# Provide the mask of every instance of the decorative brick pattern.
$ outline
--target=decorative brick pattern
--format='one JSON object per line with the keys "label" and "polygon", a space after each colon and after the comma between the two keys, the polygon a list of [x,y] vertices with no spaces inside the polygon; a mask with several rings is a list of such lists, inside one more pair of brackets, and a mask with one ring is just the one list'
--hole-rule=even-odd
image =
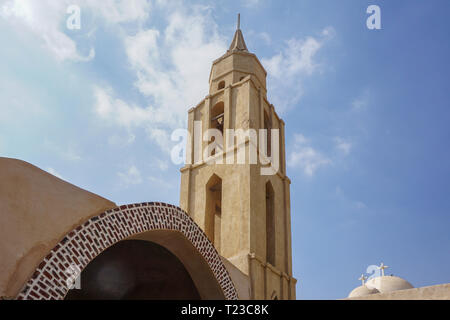
{"label": "decorative brick pattern", "polygon": [[238,299],[235,287],[218,253],[199,226],[182,210],[175,206],[163,203],[144,203],[121,206],[105,212],[89,220],[72,231],[68,233],[40,264],[32,276],[16,299],[21,300],[55,300],[64,299],[69,289],[66,282],[70,275],[66,271],[75,265],[81,271],[97,256],[106,249],[118,242],[136,234],[153,230],[172,230],[181,232],[191,242],[208,264],[216,278],[227,300],[234,300]]}

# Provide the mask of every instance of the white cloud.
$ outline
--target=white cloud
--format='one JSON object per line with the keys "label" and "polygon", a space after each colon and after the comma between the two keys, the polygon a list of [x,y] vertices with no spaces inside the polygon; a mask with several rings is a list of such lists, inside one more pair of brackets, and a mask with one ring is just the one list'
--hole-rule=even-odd
{"label": "white cloud", "polygon": [[281,112],[292,107],[297,103],[303,94],[302,83],[304,77],[310,76],[319,70],[320,64],[314,60],[318,51],[322,48],[326,41],[334,36],[334,28],[328,27],[323,30],[319,36],[315,38],[310,36],[305,39],[291,39],[287,41],[285,46],[279,53],[268,59],[262,59],[262,63],[265,67],[269,75],[268,80],[273,101]]}
{"label": "white cloud", "polygon": [[151,176],[147,178],[151,183],[156,184],[159,188],[161,187],[167,189],[171,189],[175,186],[173,184],[163,179],[152,176]]}
{"label": "white cloud", "polygon": [[43,144],[45,148],[56,154],[61,158],[67,161],[73,162],[77,162],[82,160],[83,158],[77,144],[71,142],[67,142],[62,146],[57,144],[52,141],[48,140],[44,140]]}
{"label": "white cloud", "polygon": [[[114,124],[129,128],[143,128],[149,138],[155,142],[165,151],[169,151],[171,143],[170,134],[173,129],[186,127],[187,110],[201,101],[208,92],[208,79],[212,61],[226,52],[226,41],[219,35],[217,26],[213,19],[207,7],[196,6],[192,9],[187,9],[182,6],[171,7],[167,20],[167,26],[162,30],[140,28],[137,33],[129,34],[123,29],[123,43],[131,69],[135,74],[136,79],[135,86],[147,101],[146,106],[138,105],[128,102],[116,97],[113,89],[94,87],[95,104],[94,108],[99,117]],[[164,9],[168,4],[159,4]]]}
{"label": "white cloud", "polygon": [[172,141],[171,141],[169,133],[167,129],[158,128],[158,127],[149,126],[146,129],[147,136],[158,145],[161,149],[162,150],[168,154],[170,154],[171,150]]}
{"label": "white cloud", "polygon": [[[32,33],[55,58],[57,61],[89,61],[95,58],[95,49],[91,48],[87,54],[83,55],[78,52],[77,43],[70,37],[66,33],[66,21],[70,16],[67,12],[68,7],[72,5],[78,5],[81,10],[81,29],[85,24],[83,23],[86,12],[89,11],[111,25],[121,23],[127,23],[132,22],[141,23],[148,18],[150,10],[150,1],[146,0],[57,0],[5,0],[0,6],[0,17],[17,27]],[[87,31],[82,34],[90,35],[93,30]]]}
{"label": "white cloud", "polygon": [[354,208],[360,210],[368,208],[366,207],[368,206],[364,203],[360,201],[355,201],[353,204]]}
{"label": "white cloud", "polygon": [[168,125],[172,128],[185,126],[186,112],[189,108],[197,104],[205,95],[208,91],[208,78],[212,61],[226,52],[226,43],[218,34],[216,25],[205,8],[197,8],[188,13],[181,9],[171,14],[168,18],[168,24],[165,30],[161,31],[152,29],[142,30],[135,35],[129,36],[124,39],[129,62],[136,73],[136,86],[142,94],[150,99],[154,113],[153,118],[155,123]]}
{"label": "white cloud", "polygon": [[248,7],[254,7],[258,5],[263,1],[261,0],[242,0],[243,6]]}
{"label": "white cloud", "polygon": [[263,60],[270,74],[277,79],[286,77],[291,78],[299,74],[304,74],[311,75],[318,65],[313,60],[313,58],[322,45],[319,41],[312,37],[309,37],[305,40],[291,39],[287,41],[287,46],[283,52],[281,52],[268,60]]}
{"label": "white cloud", "polygon": [[118,172],[117,174],[119,177],[122,183],[125,187],[128,187],[132,185],[137,185],[142,183],[143,181],[142,177],[140,172],[136,166],[132,165],[124,172]]}
{"label": "white cloud", "polygon": [[169,167],[169,165],[168,161],[166,161],[159,159],[155,159],[156,164],[159,169],[159,170],[163,171],[167,171]]}
{"label": "white cloud", "polygon": [[352,143],[340,137],[335,137],[334,140],[336,148],[345,155],[348,155],[350,152],[352,147]]}
{"label": "white cloud", "polygon": [[[0,108],[0,126],[4,126],[19,123],[23,124],[23,121],[25,117],[33,119],[44,116],[48,116],[48,112],[33,92],[30,87],[24,87],[22,83],[7,73],[0,73],[0,95],[1,99]],[[19,113],[22,117],[18,117]],[[24,94],[25,91],[28,94]]]}
{"label": "white cloud", "polygon": [[143,124],[152,123],[153,111],[151,108],[144,109],[136,105],[131,105],[120,99],[114,97],[114,91],[110,88],[103,88],[96,86],[93,89],[95,99],[95,103],[94,107],[95,111],[99,117],[115,125],[118,125],[127,128],[131,128],[144,125]]}
{"label": "white cloud", "polygon": [[54,169],[50,167],[46,169],[47,172],[55,176],[60,179],[64,180],[64,178]]}
{"label": "white cloud", "polygon": [[318,169],[325,166],[329,165],[333,162],[311,146],[309,140],[305,138],[302,134],[295,134],[295,141],[293,150],[290,154],[288,160],[288,165],[292,167],[296,167],[301,169],[305,174],[309,176],[313,176]]}
{"label": "white cloud", "polygon": [[[120,126],[125,128],[130,132],[134,129],[139,128],[144,128],[148,138],[159,146],[165,153],[170,153],[170,147],[172,143],[170,139],[169,130],[171,126],[167,126],[166,119],[162,118],[158,111],[151,107],[144,108],[134,105],[130,105],[120,99],[114,98],[114,92],[109,88],[105,89],[98,87],[94,88],[95,103],[94,108],[98,116],[111,124]],[[110,144],[116,144],[133,143],[135,140],[135,134],[129,133],[129,139],[125,141],[123,138],[119,138],[115,135],[108,139]],[[162,129],[158,126],[164,126]]]}
{"label": "white cloud", "polygon": [[352,107],[353,111],[361,111],[367,109],[370,103],[371,99],[371,93],[369,89],[365,89],[361,94],[352,101]]}
{"label": "white cloud", "polygon": [[82,157],[77,150],[76,151],[74,147],[68,147],[68,148],[62,151],[61,154],[64,159],[71,161],[78,161],[82,160]]}
{"label": "white cloud", "polygon": [[[339,162],[338,154],[330,150],[324,154],[313,147],[311,141],[302,134],[295,134],[291,153],[289,155],[287,162],[289,166],[299,168],[308,176],[313,176],[318,169],[329,165],[333,165]],[[335,137],[330,139],[333,143],[335,149],[345,156],[349,155],[353,146],[349,140],[341,137]],[[337,195],[341,193],[340,186],[336,190]]]}
{"label": "white cloud", "polygon": [[128,132],[126,136],[122,136],[118,134],[115,134],[109,137],[108,140],[108,144],[112,146],[123,147],[131,144],[135,142],[136,136],[133,134]]}
{"label": "white cloud", "polygon": [[271,35],[266,32],[261,32],[257,34],[258,37],[263,40],[266,45],[270,45],[272,42]]}
{"label": "white cloud", "polygon": [[42,43],[45,48],[49,50],[58,61],[70,60],[77,61],[89,61],[95,57],[95,50],[92,48],[87,56],[80,55],[77,50],[77,46],[75,42],[61,30],[61,26],[63,21],[69,17],[66,14],[67,7],[72,3],[68,0],[55,1],[51,0],[42,0],[38,1],[32,0],[10,0],[4,2],[0,8],[0,17],[6,20],[15,26],[22,27],[26,30],[34,34]]}
{"label": "white cloud", "polygon": [[96,0],[85,0],[81,2],[100,13],[103,18],[108,22],[113,24],[117,23],[121,23],[137,21],[140,22],[144,21],[148,18],[151,7],[150,1],[146,0],[104,0],[100,1]]}
{"label": "white cloud", "polygon": [[361,211],[367,209],[368,207],[364,202],[356,200],[353,200],[347,196],[340,186],[337,186],[335,190],[335,195],[337,200],[343,204],[346,208],[358,211]]}

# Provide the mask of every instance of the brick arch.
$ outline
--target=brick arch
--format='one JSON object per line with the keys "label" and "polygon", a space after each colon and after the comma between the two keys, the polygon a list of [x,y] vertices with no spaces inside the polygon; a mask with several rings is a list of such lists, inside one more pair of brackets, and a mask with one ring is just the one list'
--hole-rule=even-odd
{"label": "brick arch", "polygon": [[177,231],[183,234],[197,250],[207,263],[227,300],[237,299],[237,293],[233,283],[217,251],[197,224],[181,209],[175,206],[163,203],[142,203],[122,206],[112,209],[92,218],[67,234],[51,251],[40,264],[30,279],[16,298],[20,300],[34,299],[55,300],[64,299],[68,291],[66,281],[69,276],[65,271],[75,264],[81,271],[102,252],[118,242],[142,233],[155,230],[164,230]]}

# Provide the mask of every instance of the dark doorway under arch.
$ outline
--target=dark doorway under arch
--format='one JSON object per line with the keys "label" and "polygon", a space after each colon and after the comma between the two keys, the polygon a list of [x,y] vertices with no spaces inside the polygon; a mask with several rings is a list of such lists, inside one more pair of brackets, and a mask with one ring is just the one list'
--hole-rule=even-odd
{"label": "dark doorway under arch", "polygon": [[200,300],[200,295],[190,275],[179,259],[167,249],[153,242],[141,240],[126,240],[117,243],[103,252],[84,269],[81,275],[81,290],[70,290],[65,299],[70,300],[174,300],[180,299],[187,300]]}

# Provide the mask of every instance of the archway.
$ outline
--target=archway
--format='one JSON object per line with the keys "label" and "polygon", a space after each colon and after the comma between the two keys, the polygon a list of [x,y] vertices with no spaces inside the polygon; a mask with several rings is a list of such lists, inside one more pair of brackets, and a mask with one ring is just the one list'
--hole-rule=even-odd
{"label": "archway", "polygon": [[165,248],[153,242],[141,240],[124,240],[107,249],[94,259],[82,272],[79,289],[69,291],[65,298],[67,300],[97,300],[101,299],[116,300],[196,300],[200,299],[200,295],[188,272],[182,263],[175,255]]}
{"label": "archway", "polygon": [[216,250],[204,233],[186,213],[178,207],[163,203],[145,203],[123,206],[105,212],[90,219],[66,235],[40,264],[16,299],[63,299],[69,290],[67,284],[67,270],[73,266],[83,271],[87,265],[104,251],[121,241],[130,239],[151,241],[164,247],[177,257],[183,264],[193,281],[202,299],[237,299],[236,289],[221,259]]}

